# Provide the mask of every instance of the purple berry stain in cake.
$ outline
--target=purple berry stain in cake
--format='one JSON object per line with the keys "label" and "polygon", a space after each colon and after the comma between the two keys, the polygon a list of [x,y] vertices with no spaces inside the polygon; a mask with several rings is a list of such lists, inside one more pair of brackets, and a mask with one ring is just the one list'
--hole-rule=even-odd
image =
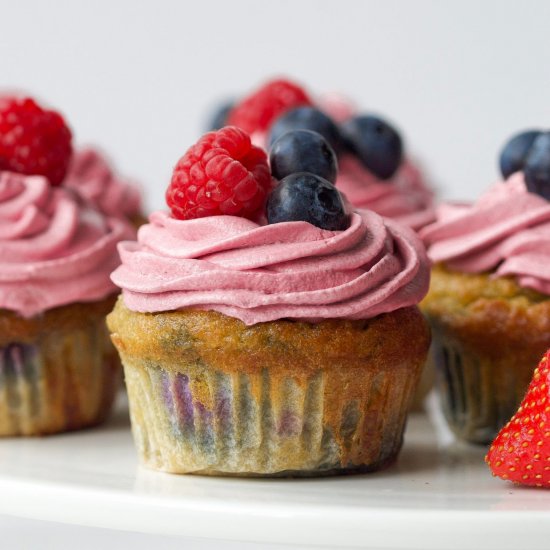
{"label": "purple berry stain in cake", "polygon": [[12,343],[1,349],[0,355],[1,359],[0,366],[0,371],[6,376],[14,375],[27,377],[35,377],[36,373],[32,366],[32,364],[36,357],[36,350],[35,346],[19,343]]}
{"label": "purple berry stain in cake", "polygon": [[20,381],[23,380],[30,385],[31,396],[31,401],[33,408],[37,407],[36,385],[38,365],[36,363],[37,351],[35,346],[21,343],[12,343],[0,349],[0,388],[4,386],[6,387],[10,408],[15,408],[19,406],[20,402]]}
{"label": "purple berry stain in cake", "polygon": [[179,425],[183,434],[188,435],[194,434],[195,429],[194,420],[194,416],[193,397],[189,385],[189,376],[179,373],[177,373],[175,377],[174,386],[174,395],[176,399]]}
{"label": "purple berry stain in cake", "polygon": [[166,405],[169,411],[171,416],[174,416],[175,409],[171,385],[172,381],[170,375],[165,371],[161,371],[162,391],[163,398]]}
{"label": "purple berry stain in cake", "polygon": [[163,400],[165,404],[173,433],[176,437],[181,438],[193,437],[195,430],[195,418],[193,402],[193,397],[189,385],[189,376],[178,373],[174,376],[165,371],[161,371],[161,383]]}
{"label": "purple berry stain in cake", "polygon": [[217,392],[215,400],[215,414],[216,420],[219,426],[224,433],[229,431],[232,425],[231,418],[232,407],[231,404],[231,397],[228,391],[224,387]]}
{"label": "purple berry stain in cake", "polygon": [[299,416],[293,412],[289,410],[283,410],[280,417],[278,424],[277,431],[278,435],[284,437],[291,437],[297,435],[301,432],[301,422]]}
{"label": "purple berry stain in cake", "polygon": [[[221,426],[222,430],[229,426],[231,411],[231,404],[229,396],[223,393],[215,399],[215,405],[211,408],[196,397],[198,391],[193,392],[193,386],[188,375],[180,373],[173,375],[163,370],[161,376],[162,393],[173,434],[178,438],[186,439],[198,445],[202,452],[209,453],[214,451],[214,441],[215,419]],[[197,388],[201,385],[197,383]]]}
{"label": "purple berry stain in cake", "polygon": [[167,410],[172,431],[176,436],[180,436],[180,427],[177,419],[175,403],[174,402],[174,393],[172,387],[172,377],[168,372],[160,370],[160,375],[163,400]]}

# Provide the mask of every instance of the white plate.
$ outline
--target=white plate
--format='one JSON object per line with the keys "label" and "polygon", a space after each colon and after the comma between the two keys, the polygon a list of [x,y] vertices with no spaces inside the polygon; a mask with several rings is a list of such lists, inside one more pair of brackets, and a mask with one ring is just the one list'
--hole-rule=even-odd
{"label": "white plate", "polygon": [[0,440],[0,514],[149,533],[262,543],[303,544],[384,549],[432,549],[519,550],[550,548],[550,491],[520,488],[492,477],[483,461],[484,449],[453,443],[423,415],[413,415],[410,420],[404,447],[397,463],[385,471],[366,475],[306,480],[264,480],[175,476],[148,471],[138,466],[130,434],[126,412],[123,407],[107,426],[93,430],[45,438]]}

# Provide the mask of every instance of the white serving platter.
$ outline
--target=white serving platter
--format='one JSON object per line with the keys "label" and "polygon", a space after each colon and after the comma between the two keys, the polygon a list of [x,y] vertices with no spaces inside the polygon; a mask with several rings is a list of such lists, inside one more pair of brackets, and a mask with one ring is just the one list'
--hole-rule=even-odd
{"label": "white serving platter", "polygon": [[44,438],[0,439],[0,514],[35,519],[161,535],[178,535],[212,540],[253,542],[258,544],[307,545],[347,548],[429,550],[508,550],[548,550],[550,546],[550,491],[523,488],[492,478],[483,460],[484,449],[454,442],[441,426],[438,418],[419,414],[411,415],[402,452],[397,463],[382,472],[355,476],[304,480],[208,478],[196,476],[176,476],[148,471],[138,465],[130,433],[126,406],[123,402],[110,422],[96,429]]}

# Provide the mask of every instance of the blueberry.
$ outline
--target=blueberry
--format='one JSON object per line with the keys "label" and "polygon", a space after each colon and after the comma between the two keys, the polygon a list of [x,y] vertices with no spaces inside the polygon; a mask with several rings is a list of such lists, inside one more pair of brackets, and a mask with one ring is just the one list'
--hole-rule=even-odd
{"label": "blueberry", "polygon": [[337,154],[342,150],[342,138],[338,127],[331,118],[317,108],[306,106],[293,109],[287,112],[277,119],[275,123],[271,126],[268,142],[270,146],[284,134],[290,131],[302,129],[314,131],[322,135],[331,146]]}
{"label": "blueberry", "polygon": [[305,221],[322,229],[331,230],[343,230],[349,227],[350,217],[341,194],[329,181],[310,173],[303,172],[292,174],[284,178],[271,193],[267,202],[267,219],[269,224],[292,221]]}
{"label": "blueberry", "polygon": [[524,172],[527,189],[531,192],[539,195],[550,201],[550,132],[544,132],[536,137],[528,153],[525,161]]}
{"label": "blueberry", "polygon": [[323,137],[316,132],[308,130],[295,130],[283,134],[273,145],[270,151],[270,163],[272,174],[276,179],[280,180],[289,175],[298,172],[308,172],[319,176],[334,183],[336,179],[338,170],[337,159],[335,152]]}
{"label": "blueberry", "polygon": [[389,179],[398,169],[402,160],[403,150],[402,141],[397,131],[380,117],[369,115],[361,115],[344,122],[341,127],[341,131],[348,147],[360,160],[365,167],[381,179]]}
{"label": "blueberry", "polygon": [[502,176],[507,179],[513,173],[523,169],[529,151],[535,140],[541,133],[539,130],[529,130],[513,136],[505,145],[500,154],[499,163]]}
{"label": "blueberry", "polygon": [[217,106],[208,121],[207,127],[207,131],[217,130],[227,125],[227,119],[230,112],[235,105],[235,101],[225,101]]}

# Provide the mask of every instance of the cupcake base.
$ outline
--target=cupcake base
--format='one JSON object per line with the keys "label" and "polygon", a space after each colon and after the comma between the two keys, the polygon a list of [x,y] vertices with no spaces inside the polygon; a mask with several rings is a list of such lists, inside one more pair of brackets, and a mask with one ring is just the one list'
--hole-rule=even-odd
{"label": "cupcake base", "polygon": [[[332,392],[341,382],[354,383],[352,376],[333,376],[323,372],[299,379],[286,376],[273,376],[266,368],[257,373],[231,374],[201,369],[186,368],[174,374],[162,369],[125,362],[125,373],[130,399],[131,414],[136,442],[145,464],[152,468],[172,472],[192,472],[206,474],[237,473],[241,475],[273,474],[294,475],[304,471],[318,474],[340,469],[373,469],[395,457],[401,445],[406,410],[412,387],[411,377],[403,376],[400,385],[383,373],[363,377],[363,396],[351,401]],[[337,424],[332,426],[323,417],[331,411],[338,419]]]}
{"label": "cupcake base", "polygon": [[[211,475],[262,476],[312,476],[342,474],[376,470],[392,462],[401,447],[407,412],[429,344],[429,332],[417,308],[407,308],[366,321],[325,321],[317,324],[299,323],[284,320],[248,326],[237,320],[214,312],[193,311],[146,314],[131,312],[119,301],[108,322],[124,366],[134,436],[141,460],[147,467],[168,472]],[[409,344],[412,333],[415,345]]]}
{"label": "cupcake base", "polygon": [[433,353],[436,366],[436,382],[445,416],[452,431],[460,438],[473,443],[488,444],[516,411],[524,395],[538,361],[550,345],[550,298],[520,287],[511,279],[502,278],[494,279],[487,274],[464,274],[452,272],[438,266],[433,271],[430,292],[421,305],[433,328]]}
{"label": "cupcake base", "polygon": [[515,412],[523,398],[536,365],[535,357],[539,357],[545,352],[535,353],[525,349],[523,355],[533,355],[522,361],[517,355],[496,359],[466,346],[458,340],[447,337],[434,330],[434,353],[437,366],[437,382],[444,414],[453,432],[459,437],[473,443],[486,444],[490,443]]}
{"label": "cupcake base", "polygon": [[426,398],[434,387],[436,370],[434,352],[433,344],[428,351],[428,356],[422,370],[419,382],[416,390],[413,396],[411,407],[411,412],[419,412],[424,410]]}
{"label": "cupcake base", "polygon": [[120,361],[108,338],[104,317],[115,300],[111,297],[103,301],[91,304],[74,304],[54,309],[35,319],[23,319],[10,312],[0,311],[1,338],[0,343],[0,436],[43,435],[79,429],[95,425],[103,421],[110,411],[121,376]]}

